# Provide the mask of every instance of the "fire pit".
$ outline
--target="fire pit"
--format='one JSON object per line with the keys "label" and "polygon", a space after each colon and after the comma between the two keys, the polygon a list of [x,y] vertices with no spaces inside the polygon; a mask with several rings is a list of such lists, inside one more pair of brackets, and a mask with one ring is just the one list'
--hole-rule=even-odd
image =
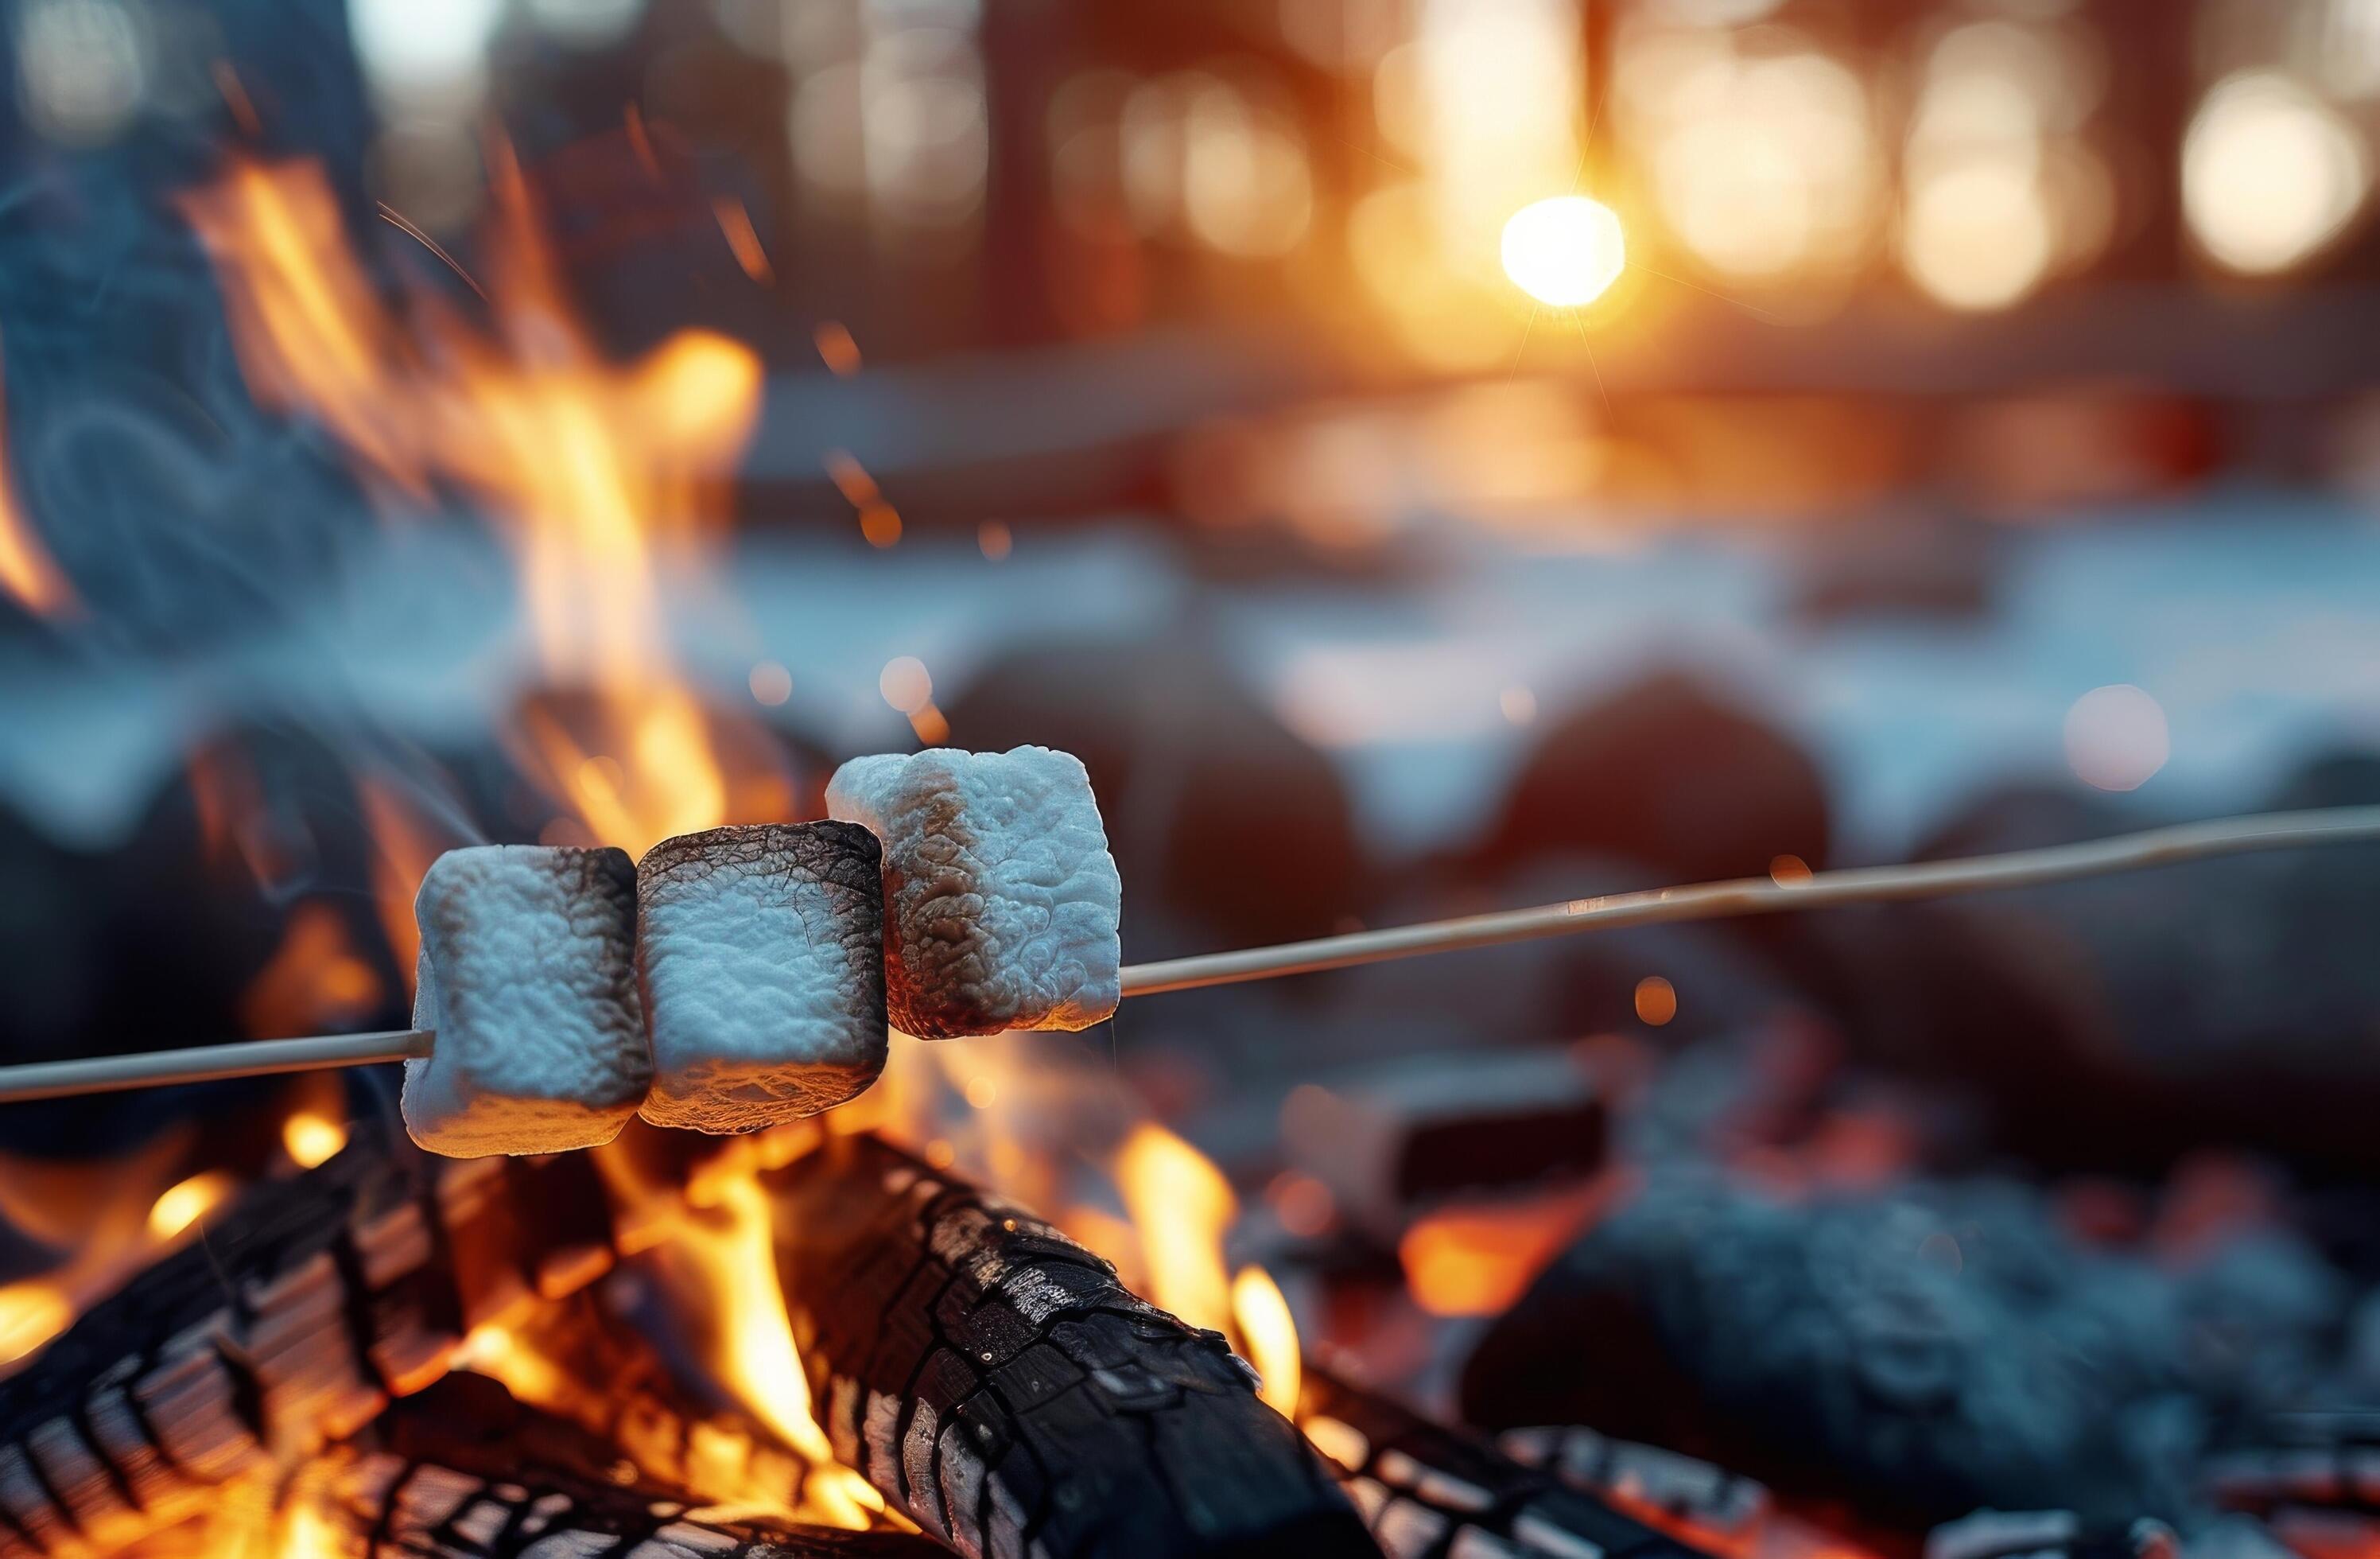
{"label": "fire pit", "polygon": [[[1082,0],[25,0],[0,24],[0,1559],[1368,1556],[1400,1559],[2374,1559],[2380,1554],[2379,983],[2380,760],[2286,748],[2276,732],[2370,732],[2370,527],[2266,516],[2160,552],[2132,528],[1994,527],[2170,495],[2233,445],[2273,472],[2374,465],[2361,302],[2194,296],[2196,271],[2368,266],[2373,27],[2331,0],[2192,4],[2188,27],[2137,1],[1099,5]],[[2122,253],[2123,295],[2064,303],[2102,249]],[[2188,232],[2171,276],[2141,251]]]}

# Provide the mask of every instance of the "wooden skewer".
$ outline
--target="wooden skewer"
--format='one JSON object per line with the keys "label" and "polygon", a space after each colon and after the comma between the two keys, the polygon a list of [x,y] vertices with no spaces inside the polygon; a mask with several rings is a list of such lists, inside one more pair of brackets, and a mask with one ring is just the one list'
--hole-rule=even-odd
{"label": "wooden skewer", "polygon": [[[1122,995],[1131,997],[1230,984],[1593,931],[1852,905],[1909,901],[2065,882],[2235,854],[2380,840],[2380,805],[2262,814],[2170,826],[2095,841],[1950,860],[1727,881],[1630,892],[1288,944],[1128,966],[1120,972]],[[0,1067],[0,1103],[428,1056],[435,1035],[426,1029],[278,1040]]]}

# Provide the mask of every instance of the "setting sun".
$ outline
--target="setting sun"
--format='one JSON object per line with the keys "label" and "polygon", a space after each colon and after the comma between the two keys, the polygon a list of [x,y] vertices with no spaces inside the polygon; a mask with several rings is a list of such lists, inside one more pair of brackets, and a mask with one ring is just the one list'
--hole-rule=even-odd
{"label": "setting sun", "polygon": [[1596,300],[1616,281],[1626,263],[1625,239],[1619,219],[1609,207],[1584,196],[1567,196],[1538,201],[1515,213],[1505,225],[1501,240],[1501,265],[1512,281],[1540,302],[1557,307],[1579,307]]}

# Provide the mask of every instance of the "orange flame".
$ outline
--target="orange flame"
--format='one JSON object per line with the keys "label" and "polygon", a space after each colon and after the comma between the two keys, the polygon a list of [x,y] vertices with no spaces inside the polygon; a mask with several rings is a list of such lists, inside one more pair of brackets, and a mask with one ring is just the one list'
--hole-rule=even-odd
{"label": "orange flame", "polygon": [[7,478],[5,453],[6,427],[5,414],[0,414],[0,586],[28,609],[42,615],[55,614],[73,605],[69,589],[23,513],[17,506]]}
{"label": "orange flame", "polygon": [[1302,1388],[1302,1360],[1294,1317],[1278,1285],[1261,1266],[1251,1265],[1242,1269],[1233,1280],[1231,1296],[1234,1333],[1262,1382],[1260,1398],[1285,1416],[1294,1417]]}
{"label": "orange flame", "polygon": [[311,1169],[331,1159],[345,1148],[348,1136],[346,1125],[314,1110],[301,1110],[285,1118],[283,1127],[283,1146],[293,1163],[302,1169]]}
{"label": "orange flame", "polygon": [[53,1283],[33,1280],[0,1286],[0,1364],[9,1363],[36,1350],[66,1328],[73,1314],[67,1295]]}
{"label": "orange flame", "polygon": [[100,1164],[0,1159],[0,1225],[66,1254],[58,1264],[38,1275],[0,1287],[0,1375],[61,1333],[84,1308],[113,1289],[155,1250],[211,1209],[229,1188],[229,1177],[209,1173],[168,1185],[185,1163],[194,1134],[177,1126],[128,1155]]}
{"label": "orange flame", "polygon": [[1134,1127],[1117,1156],[1115,1173],[1119,1188],[1140,1243],[1151,1300],[1194,1325],[1221,1331],[1231,1319],[1230,1285],[1223,1254],[1223,1239],[1236,1212],[1236,1201],[1222,1174],[1196,1149],[1162,1127],[1145,1122]]}
{"label": "orange flame", "polygon": [[1194,1325],[1224,1332],[1249,1359],[1263,1381],[1262,1398],[1283,1414],[1293,1414],[1301,1386],[1302,1362],[1295,1320],[1279,1286],[1261,1267],[1250,1265],[1232,1276],[1225,1259],[1224,1239],[1237,1212],[1237,1201],[1221,1172],[1194,1146],[1153,1122],[1135,1125],[1115,1159],[1114,1175],[1140,1248],[1142,1264],[1151,1300]]}
{"label": "orange flame", "polygon": [[1443,1317],[1496,1315],[1509,1309],[1550,1261],[1621,1192],[1618,1176],[1609,1176],[1585,1187],[1561,1190],[1519,1201],[1451,1206],[1429,1212],[1410,1225],[1399,1242],[1399,1253],[1415,1302],[1426,1312]]}
{"label": "orange flame", "polygon": [[149,1232],[157,1239],[167,1242],[192,1225],[223,1201],[234,1188],[232,1178],[225,1173],[210,1171],[186,1178],[162,1192],[152,1206],[148,1220]]}
{"label": "orange flame", "polygon": [[700,1188],[707,1206],[683,1226],[673,1249],[697,1271],[712,1303],[716,1345],[713,1365],[743,1407],[815,1465],[816,1472],[804,1490],[804,1516],[836,1525],[863,1529],[883,1506],[881,1496],[856,1473],[836,1465],[826,1433],[814,1416],[808,1382],[787,1319],[788,1314],[775,1264],[769,1199],[749,1169],[705,1181]]}
{"label": "orange flame", "polygon": [[401,979],[409,984],[414,978],[419,951],[419,928],[412,909],[418,884],[440,849],[426,823],[388,787],[367,778],[359,784],[358,791],[367,829],[374,846],[370,866],[375,911]]}
{"label": "orange flame", "polygon": [[348,1027],[373,1009],[382,996],[382,980],[370,963],[353,950],[338,911],[321,900],[308,900],[296,907],[273,956],[243,993],[239,1008],[246,1031],[253,1037],[273,1038]]}
{"label": "orange flame", "polygon": [[341,438],[363,469],[418,500],[447,482],[468,491],[504,523],[521,564],[527,609],[542,667],[551,677],[591,685],[602,707],[585,730],[545,714],[529,722],[516,755],[595,838],[638,851],[662,837],[726,822],[729,794],[699,702],[676,681],[664,646],[657,579],[671,551],[694,542],[722,510],[723,479],[749,433],[761,391],[759,362],[745,346],[708,332],[682,331],[633,364],[608,362],[576,322],[522,177],[503,146],[493,148],[498,212],[488,294],[495,327],[483,333],[435,300],[421,300],[405,324],[377,297],[347,246],[329,183],[316,164],[237,162],[220,181],[186,198],[183,206],[218,267],[243,371],[262,404],[319,419]]}

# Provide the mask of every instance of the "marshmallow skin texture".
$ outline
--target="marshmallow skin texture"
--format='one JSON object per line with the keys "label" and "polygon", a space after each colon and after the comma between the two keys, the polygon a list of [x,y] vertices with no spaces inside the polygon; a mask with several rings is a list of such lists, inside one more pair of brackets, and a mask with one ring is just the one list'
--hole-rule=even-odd
{"label": "marshmallow skin texture", "polygon": [[640,1113],[654,1124],[722,1134],[748,1131],[821,1112],[858,1095],[881,1074],[888,1049],[880,846],[867,830],[848,822],[724,827],[665,840],[649,851],[638,867],[640,979],[655,1063],[654,1086]]}
{"label": "marshmallow skin texture", "polygon": [[437,1031],[431,1056],[407,1062],[401,1106],[408,1132],[426,1150],[455,1157],[546,1153],[610,1142],[646,1096],[651,1066],[635,978],[636,874],[628,857],[618,849],[503,846],[453,850],[431,863],[416,899],[421,940],[414,1023]]}
{"label": "marshmallow skin texture", "polygon": [[1009,1029],[1081,1029],[1111,1017],[1119,1000],[1121,883],[1084,765],[1073,755],[1036,746],[980,755],[948,749],[852,760],[838,770],[826,793],[831,815],[867,824],[883,843],[886,984],[892,1021],[905,1032],[929,1039],[990,1034]]}

